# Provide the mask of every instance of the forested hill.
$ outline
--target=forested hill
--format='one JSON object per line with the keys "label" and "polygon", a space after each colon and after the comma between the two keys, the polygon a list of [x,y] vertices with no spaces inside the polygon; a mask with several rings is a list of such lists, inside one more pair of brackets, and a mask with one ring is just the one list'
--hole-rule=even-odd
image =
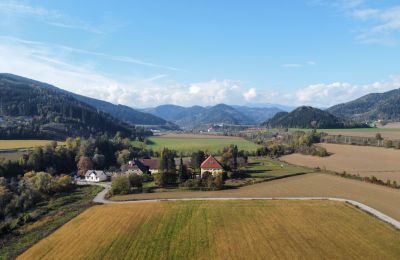
{"label": "forested hill", "polygon": [[55,88],[38,84],[34,81],[21,81],[14,78],[13,75],[3,74],[0,77],[0,139],[64,139],[69,136],[81,136],[85,137],[103,134],[115,135],[118,131],[127,136],[135,136],[137,131],[134,127],[124,123],[103,112],[96,109],[91,106],[80,101],[69,95],[59,91]]}
{"label": "forested hill", "polygon": [[270,127],[283,128],[311,128],[315,127],[324,129],[331,128],[339,128],[360,127],[364,127],[364,125],[357,124],[345,119],[340,118],[333,115],[328,112],[315,108],[307,106],[302,106],[289,113],[287,112],[282,112],[278,113],[272,118],[263,124]]}
{"label": "forested hill", "polygon": [[333,106],[326,110],[335,115],[345,117],[354,118],[360,120],[376,120],[380,119],[387,120],[400,121],[400,89],[396,89],[383,93],[372,93],[364,96],[353,101]]}
{"label": "forested hill", "polygon": [[63,90],[49,84],[44,83],[33,80],[19,76],[11,74],[0,74],[0,79],[7,79],[16,82],[28,84],[32,84],[37,86],[49,89],[67,94],[82,102],[111,115],[117,119],[130,124],[145,125],[155,125],[162,126],[169,129],[175,129],[178,127],[176,125],[172,124],[161,118],[156,116],[149,113],[144,113],[127,106],[121,105],[116,105],[109,102],[104,101],[80,95]]}

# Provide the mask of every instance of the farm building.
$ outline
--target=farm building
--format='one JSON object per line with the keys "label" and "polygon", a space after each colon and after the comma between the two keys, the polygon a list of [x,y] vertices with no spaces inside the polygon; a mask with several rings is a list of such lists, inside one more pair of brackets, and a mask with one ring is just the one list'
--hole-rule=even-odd
{"label": "farm building", "polygon": [[222,173],[223,169],[222,165],[221,165],[211,154],[206,160],[202,162],[201,167],[201,174],[202,176],[205,172],[209,172],[213,174],[213,175],[217,174]]}
{"label": "farm building", "polygon": [[159,172],[158,171],[159,164],[158,160],[152,159],[140,159],[139,161],[145,165],[145,166],[149,168],[148,169],[151,174],[155,174]]}
{"label": "farm building", "polygon": [[150,171],[149,167],[145,165],[142,161],[138,160],[132,160],[134,161],[129,161],[127,165],[125,165],[121,166],[121,171],[127,174],[137,174],[141,175],[144,174],[148,174]]}
{"label": "farm building", "polygon": [[105,181],[107,180],[107,176],[105,172],[104,171],[94,170],[88,170],[85,175],[85,180],[89,182],[98,182]]}

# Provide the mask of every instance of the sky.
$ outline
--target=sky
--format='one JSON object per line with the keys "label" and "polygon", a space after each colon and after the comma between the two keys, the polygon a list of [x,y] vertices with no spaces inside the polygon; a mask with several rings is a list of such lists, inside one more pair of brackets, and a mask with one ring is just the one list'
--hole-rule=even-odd
{"label": "sky", "polygon": [[382,92],[400,87],[400,2],[385,0],[307,0],[303,1],[213,0],[192,1],[178,0],[122,0],[118,1],[88,0],[84,1],[70,0],[44,1],[14,0],[0,0],[0,72],[11,73],[42,81],[79,94],[133,107],[151,107],[163,104],[173,104],[185,106],[200,105],[206,106],[221,103],[240,105],[281,104],[292,106],[309,105],[325,108],[335,104],[349,101],[371,92]]}

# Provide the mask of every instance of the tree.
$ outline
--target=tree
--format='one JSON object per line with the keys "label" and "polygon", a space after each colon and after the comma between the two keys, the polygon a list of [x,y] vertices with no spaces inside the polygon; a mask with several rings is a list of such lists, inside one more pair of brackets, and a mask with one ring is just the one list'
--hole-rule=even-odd
{"label": "tree", "polygon": [[101,154],[97,154],[97,152],[93,157],[93,163],[96,169],[102,169],[104,165],[105,160],[105,156]]}
{"label": "tree", "polygon": [[183,164],[183,159],[181,155],[180,159],[180,163],[178,171],[178,179],[179,183],[183,183],[184,182],[188,179],[189,179],[188,169],[187,169],[186,165]]}
{"label": "tree", "polygon": [[77,175],[82,177],[83,176],[84,176],[87,171],[93,169],[93,164],[90,158],[85,156],[82,156],[79,160],[78,164],[77,165],[78,170]]}
{"label": "tree", "polygon": [[130,151],[127,149],[123,149],[123,150],[117,153],[117,162],[119,165],[123,165],[127,163],[130,159],[131,155]]}
{"label": "tree", "polygon": [[129,194],[131,189],[131,187],[129,179],[127,176],[115,176],[112,178],[111,189],[111,193],[115,195],[120,194]]}
{"label": "tree", "polygon": [[129,179],[131,187],[135,187],[141,189],[143,185],[143,179],[141,175],[135,174],[129,174]]}
{"label": "tree", "polygon": [[168,184],[175,184],[177,178],[175,160],[175,153],[167,148],[164,148],[161,153],[160,163],[159,168],[159,172],[157,176],[156,180],[159,186],[164,186]]}
{"label": "tree", "polygon": [[191,158],[191,167],[196,171],[200,169],[201,164],[206,158],[206,156],[204,152],[200,150],[197,152],[192,153]]}

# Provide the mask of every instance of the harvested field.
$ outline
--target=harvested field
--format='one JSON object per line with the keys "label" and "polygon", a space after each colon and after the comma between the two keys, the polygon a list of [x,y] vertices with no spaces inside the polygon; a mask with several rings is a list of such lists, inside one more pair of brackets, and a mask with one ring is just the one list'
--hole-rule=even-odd
{"label": "harvested field", "polygon": [[105,205],[92,207],[47,238],[42,240],[22,255],[19,259],[272,259],[278,258],[291,259],[334,259],[338,258],[355,259],[398,259],[400,255],[400,233],[388,225],[345,203],[326,201],[191,201],[189,202],[162,202],[119,205]]}
{"label": "harvested field", "polygon": [[388,139],[395,140],[399,140],[400,138],[400,129],[396,128],[367,128],[365,129],[322,129],[318,131],[320,131],[336,135],[352,136],[361,137],[375,137],[377,133],[381,134],[383,138]]}
{"label": "harvested field", "polygon": [[167,135],[157,136],[149,138],[150,143],[148,147],[158,152],[164,148],[164,147],[175,150],[179,152],[192,152],[200,150],[206,151],[211,153],[215,153],[222,150],[223,148],[232,144],[237,145],[240,150],[255,151],[259,146],[251,142],[238,137],[207,135],[179,134],[169,134]]}
{"label": "harvested field", "polygon": [[325,157],[309,156],[298,154],[294,154],[282,157],[281,160],[294,164],[313,168],[317,167],[324,168],[331,171],[340,172],[346,171],[347,173],[358,174],[361,176],[368,177],[374,176],[381,180],[386,182],[389,178],[391,181],[395,180],[400,184],[400,150],[392,149],[388,149],[377,147],[343,145],[322,143],[320,145],[326,148],[328,152],[333,154],[331,156]]}
{"label": "harvested field", "polygon": [[220,198],[239,197],[332,197],[343,198],[357,201],[374,208],[395,219],[400,221],[400,190],[393,189],[382,186],[320,173],[311,173],[305,175],[256,184],[235,189],[219,191],[199,192],[169,192],[125,195],[112,197],[112,200],[152,199],[175,198],[209,198],[216,197]]}

